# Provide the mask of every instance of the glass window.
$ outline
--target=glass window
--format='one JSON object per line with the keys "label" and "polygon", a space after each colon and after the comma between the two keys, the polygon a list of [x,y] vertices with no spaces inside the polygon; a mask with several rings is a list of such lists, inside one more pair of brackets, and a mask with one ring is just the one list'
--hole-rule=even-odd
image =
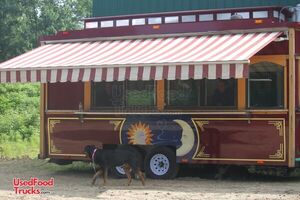
{"label": "glass window", "polygon": [[115,108],[120,109],[120,108],[124,109],[141,108],[151,108],[155,107],[156,94],[155,89],[154,81],[123,81],[121,82],[117,81],[112,82],[101,82],[92,84],[92,107],[95,109],[107,109],[107,110]]}
{"label": "glass window", "polygon": [[114,25],[112,20],[108,21],[101,21],[101,26],[102,28],[109,27],[113,27],[113,25]]}
{"label": "glass window", "polygon": [[154,106],[156,97],[155,92],[154,81],[129,81],[127,82],[126,97],[126,105],[130,107],[131,106]]}
{"label": "glass window", "polygon": [[132,19],[132,24],[133,26],[138,25],[145,25],[145,18],[138,18],[136,19]]}
{"label": "glass window", "polygon": [[225,80],[218,79],[216,80],[206,80],[205,93],[205,106],[209,106],[232,107],[236,106],[236,102],[237,96],[236,89],[237,83],[235,79],[231,79]]}
{"label": "glass window", "polygon": [[204,109],[212,109],[222,107],[235,107],[237,103],[237,94],[236,89],[237,85],[237,81],[234,79],[223,80],[219,79],[215,80],[210,80],[206,79],[200,80],[188,79],[190,80],[176,80],[168,81],[166,87],[166,99],[168,107],[180,107]]}
{"label": "glass window", "polygon": [[196,20],[196,16],[194,15],[185,15],[183,16],[182,17],[182,21],[183,23],[188,22],[195,22]]}
{"label": "glass window", "polygon": [[253,18],[268,18],[268,11],[254,11],[253,14]]}
{"label": "glass window", "polygon": [[161,24],[162,22],[162,18],[160,17],[152,17],[154,18],[149,18],[148,20],[148,24]]}
{"label": "glass window", "polygon": [[279,18],[280,16],[280,20],[282,21],[285,21],[285,15],[282,13],[281,12],[279,16],[279,12],[279,11],[274,10],[273,13],[273,17],[275,18]]}
{"label": "glass window", "polygon": [[199,96],[200,88],[200,80],[195,80],[192,79],[188,80],[178,80],[168,81],[167,88],[167,94],[166,92],[167,98],[167,104],[168,106],[181,107],[185,106],[186,107],[198,107],[200,104],[199,100],[200,100]]}
{"label": "glass window", "polygon": [[248,12],[238,12],[235,14],[242,16],[243,19],[249,19],[250,17],[250,13]]}
{"label": "glass window", "polygon": [[86,25],[86,29],[97,28],[98,28],[98,22],[86,22],[85,27]]}
{"label": "glass window", "polygon": [[231,18],[231,13],[218,13],[217,16],[217,20],[230,20]]}
{"label": "glass window", "polygon": [[202,14],[200,15],[199,16],[199,20],[202,21],[213,21],[214,19],[213,14]]}
{"label": "glass window", "polygon": [[273,13],[273,17],[275,18],[279,18],[279,11],[274,10]]}
{"label": "glass window", "polygon": [[118,20],[116,21],[116,25],[117,27],[124,26],[129,26],[129,19],[126,19],[122,20]]}
{"label": "glass window", "polygon": [[105,107],[109,108],[112,107],[119,107],[124,105],[124,82],[119,82],[116,81],[112,82],[105,82],[93,83],[92,86],[92,104],[94,108],[98,108]]}
{"label": "glass window", "polygon": [[178,23],[179,21],[179,17],[177,16],[171,16],[169,17],[165,17],[165,23]]}
{"label": "glass window", "polygon": [[250,76],[248,80],[248,107],[255,108],[282,108],[284,103],[284,68],[276,64],[268,62],[263,62],[255,64],[250,66]]}

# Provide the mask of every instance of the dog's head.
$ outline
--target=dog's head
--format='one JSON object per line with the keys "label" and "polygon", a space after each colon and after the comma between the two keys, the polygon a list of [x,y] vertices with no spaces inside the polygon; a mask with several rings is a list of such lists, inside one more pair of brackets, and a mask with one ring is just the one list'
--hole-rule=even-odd
{"label": "dog's head", "polygon": [[94,145],[88,145],[84,147],[84,152],[87,157],[92,158],[92,155],[95,148],[96,150],[96,146]]}

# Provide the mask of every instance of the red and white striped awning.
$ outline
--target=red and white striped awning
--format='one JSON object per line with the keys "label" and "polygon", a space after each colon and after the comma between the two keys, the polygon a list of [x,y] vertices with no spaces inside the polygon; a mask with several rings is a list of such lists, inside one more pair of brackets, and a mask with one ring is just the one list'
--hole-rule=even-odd
{"label": "red and white striped awning", "polygon": [[13,82],[40,82],[44,83],[49,82],[107,81],[140,80],[159,80],[166,79],[170,80],[179,79],[204,79],[202,78],[214,79],[243,78],[248,76],[248,68],[249,58],[278,37],[282,32],[263,32],[259,33],[252,33],[196,36],[134,39],[100,41],[47,44],[0,64],[0,83]]}

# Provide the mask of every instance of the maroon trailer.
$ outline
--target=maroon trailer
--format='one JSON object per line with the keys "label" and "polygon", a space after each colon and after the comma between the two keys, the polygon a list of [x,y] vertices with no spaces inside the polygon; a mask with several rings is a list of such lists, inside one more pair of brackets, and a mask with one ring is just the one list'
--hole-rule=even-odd
{"label": "maroon trailer", "polygon": [[300,41],[299,22],[287,20],[294,13],[282,12],[282,7],[258,7],[250,8],[178,12],[94,18],[86,19],[84,30],[58,32],[56,35],[40,37],[40,47],[10,60],[0,64],[0,83],[29,82],[41,82],[41,109],[40,158],[51,158],[57,162],[79,160],[86,160],[83,149],[86,144],[105,145],[125,143],[137,145],[143,149],[146,173],[153,178],[168,178],[175,175],[176,163],[205,164],[229,164],[294,168],[300,163],[300,107],[299,88],[300,80],[299,61]]}

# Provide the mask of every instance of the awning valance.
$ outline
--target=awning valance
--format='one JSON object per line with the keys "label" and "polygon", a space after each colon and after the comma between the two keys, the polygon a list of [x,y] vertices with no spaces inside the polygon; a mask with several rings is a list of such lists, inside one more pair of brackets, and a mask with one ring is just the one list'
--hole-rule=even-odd
{"label": "awning valance", "polygon": [[282,33],[278,32],[264,32],[260,33],[250,33],[196,36],[155,38],[101,41],[47,44],[0,64],[0,83],[13,82],[62,82],[93,81],[152,80],[159,80],[166,79],[170,80],[179,79],[183,80],[191,78],[196,79],[204,79],[202,78],[214,79],[243,78],[248,76],[248,68],[249,58],[278,37]]}

